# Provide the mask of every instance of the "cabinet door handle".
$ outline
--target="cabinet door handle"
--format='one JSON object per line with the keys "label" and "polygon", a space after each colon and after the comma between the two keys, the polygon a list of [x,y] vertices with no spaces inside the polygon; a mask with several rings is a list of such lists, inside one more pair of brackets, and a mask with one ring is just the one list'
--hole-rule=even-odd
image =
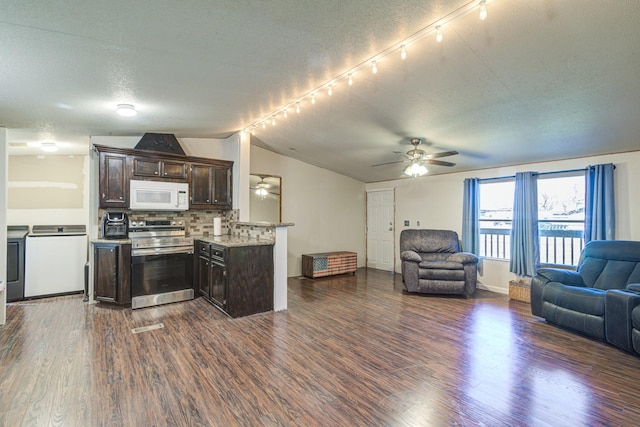
{"label": "cabinet door handle", "polygon": [[215,198],[214,203],[217,203],[219,201],[216,199]]}
{"label": "cabinet door handle", "polygon": [[207,199],[207,203],[211,202],[209,201],[211,200]]}

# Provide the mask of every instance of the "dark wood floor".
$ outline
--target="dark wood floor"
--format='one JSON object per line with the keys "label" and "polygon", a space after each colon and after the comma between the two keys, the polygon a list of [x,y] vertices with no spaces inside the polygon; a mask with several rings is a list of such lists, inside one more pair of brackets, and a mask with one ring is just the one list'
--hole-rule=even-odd
{"label": "dark wood floor", "polygon": [[[530,315],[528,304],[508,300],[506,296],[481,291],[472,299],[415,296],[401,293],[400,275],[361,269],[357,274],[317,280],[289,278],[289,311],[263,314],[234,320],[226,318],[202,299],[134,311],[84,303],[79,295],[9,305],[6,325],[0,328],[0,425],[5,426],[254,426],[431,426],[636,425],[640,419],[640,359],[607,345],[555,328]],[[164,328],[133,334],[132,329],[161,323]]]}

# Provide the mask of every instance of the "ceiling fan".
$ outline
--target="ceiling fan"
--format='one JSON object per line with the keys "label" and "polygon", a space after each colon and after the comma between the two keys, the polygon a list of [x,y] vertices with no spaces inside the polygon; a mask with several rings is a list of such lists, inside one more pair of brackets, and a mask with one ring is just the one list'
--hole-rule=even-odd
{"label": "ceiling fan", "polygon": [[268,190],[273,186],[270,184],[265,182],[264,180],[266,176],[258,175],[260,177],[260,181],[254,186],[249,187],[256,192],[254,193],[259,196],[263,199],[270,194],[276,194],[269,191]]}
{"label": "ceiling fan", "polygon": [[373,165],[372,167],[398,163],[409,163],[411,164],[404,169],[404,174],[413,177],[424,175],[428,172],[425,163],[434,165],[451,167],[456,165],[453,163],[434,159],[448,156],[457,155],[458,151],[447,151],[430,154],[427,154],[424,150],[417,148],[424,140],[420,138],[410,138],[409,140],[413,147],[414,148],[404,153],[396,151],[393,153],[405,155],[406,159],[404,160],[389,162]]}

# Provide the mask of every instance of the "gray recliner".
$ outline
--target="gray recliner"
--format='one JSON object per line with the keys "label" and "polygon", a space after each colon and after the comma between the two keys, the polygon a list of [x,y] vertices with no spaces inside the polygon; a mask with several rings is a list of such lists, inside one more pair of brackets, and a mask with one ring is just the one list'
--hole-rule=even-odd
{"label": "gray recliner", "polygon": [[447,294],[460,294],[467,297],[473,295],[476,289],[478,256],[470,253],[461,252],[457,232],[445,230],[414,230],[410,229],[401,231],[400,240],[400,254],[404,287],[409,292]]}
{"label": "gray recliner", "polygon": [[624,340],[628,326],[622,321],[616,321],[611,313],[621,311],[614,308],[614,297],[618,294],[618,290],[625,290],[629,284],[640,283],[640,242],[630,241],[590,241],[583,249],[576,271],[547,268],[538,269],[531,283],[531,310],[534,315],[542,317],[549,322],[578,332],[601,341],[609,341],[619,333],[624,335],[619,340]]}

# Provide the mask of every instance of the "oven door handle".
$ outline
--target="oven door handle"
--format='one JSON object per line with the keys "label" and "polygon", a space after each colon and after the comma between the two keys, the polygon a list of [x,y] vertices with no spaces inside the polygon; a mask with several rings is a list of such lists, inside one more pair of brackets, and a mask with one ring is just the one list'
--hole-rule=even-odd
{"label": "oven door handle", "polygon": [[171,254],[194,254],[194,250],[193,247],[164,247],[160,248],[156,248],[136,249],[132,250],[131,254],[133,257],[138,256],[160,255]]}

